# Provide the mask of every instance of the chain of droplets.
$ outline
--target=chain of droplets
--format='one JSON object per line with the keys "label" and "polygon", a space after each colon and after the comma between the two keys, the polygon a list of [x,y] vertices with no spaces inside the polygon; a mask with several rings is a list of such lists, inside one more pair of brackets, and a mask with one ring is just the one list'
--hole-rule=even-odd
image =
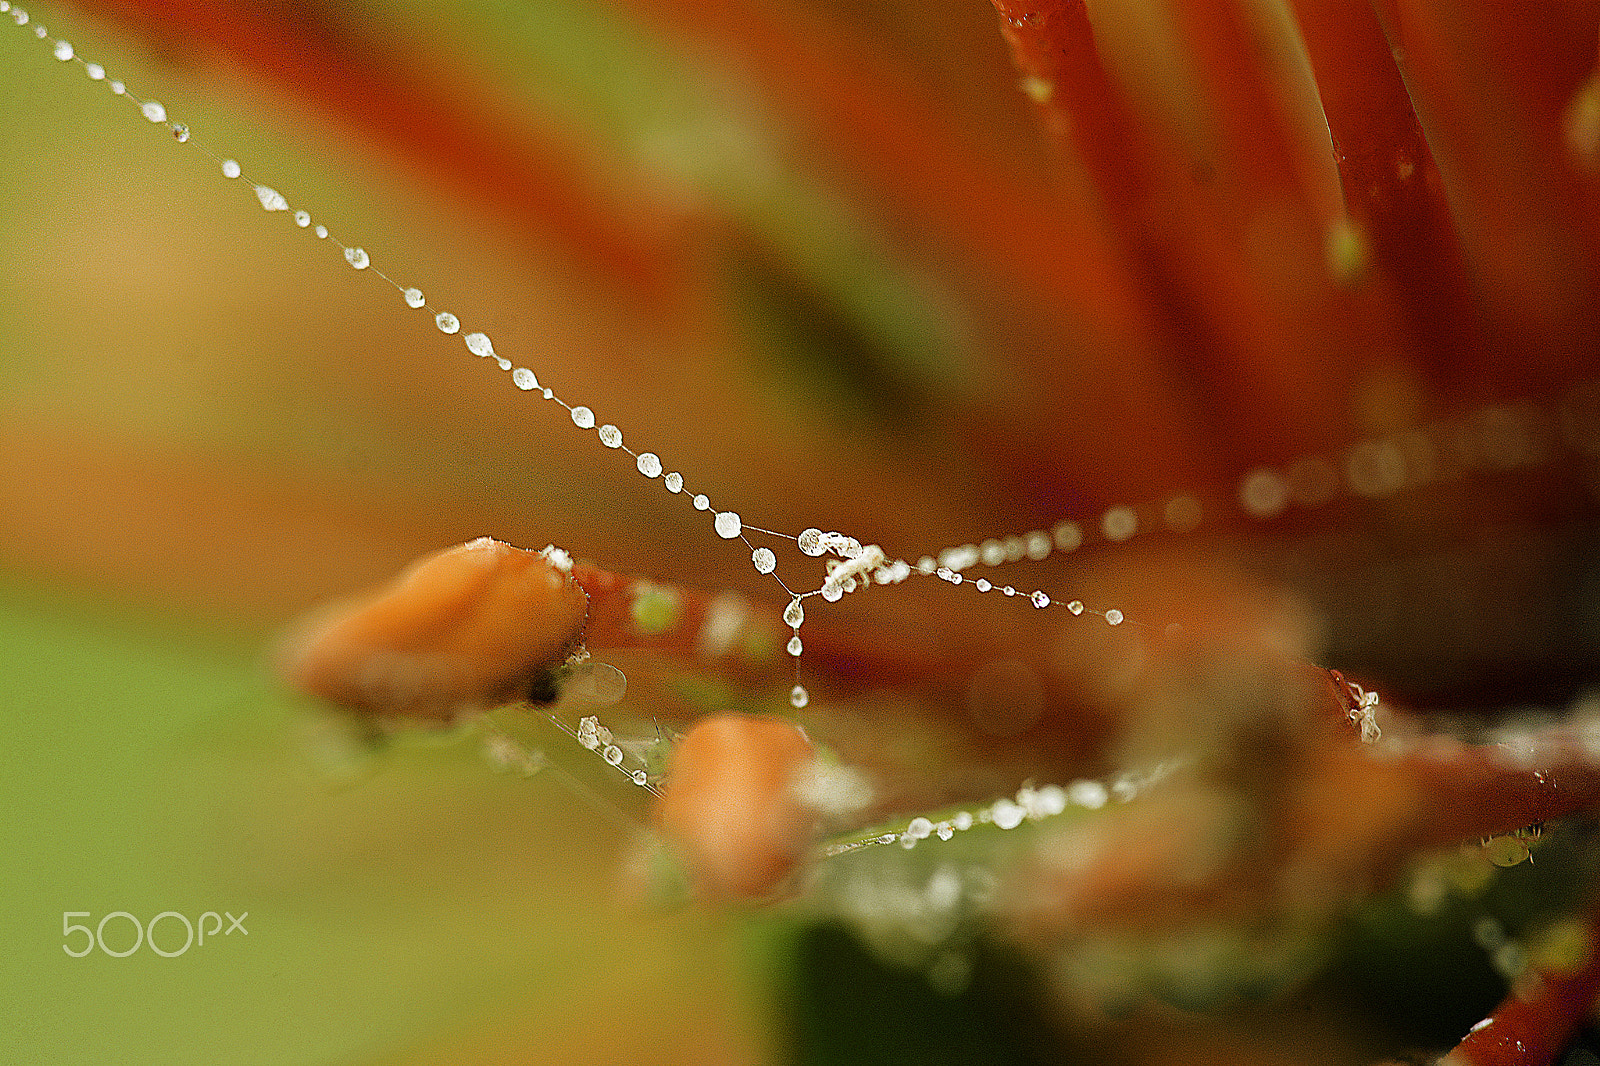
{"label": "chain of droplets", "polygon": [[[579,430],[595,430],[602,446],[628,454],[641,475],[690,500],[694,510],[713,513],[713,529],[722,539],[742,541],[757,572],[771,576],[791,599],[782,617],[792,632],[785,651],[795,659],[795,681],[789,700],[796,709],[806,706],[810,697],[799,679],[804,600],[818,595],[831,602],[866,584],[896,584],[914,575],[937,577],[949,583],[1026,600],[1037,608],[1063,607],[1073,615],[1092,614],[1115,627],[1126,620],[1120,608],[1089,608],[1080,600],[1054,598],[1043,589],[1022,589],[981,577],[968,581],[963,572],[979,564],[989,568],[1073,551],[1094,540],[1121,544],[1152,525],[1181,533],[1199,527],[1206,509],[1188,493],[1147,504],[1112,506],[1092,522],[1060,521],[1051,528],[943,548],[912,563],[887,557],[880,548],[841,534],[812,528],[793,535],[746,524],[737,511],[715,510],[706,494],[688,492],[681,472],[667,470],[657,453],[631,449],[614,423],[599,424],[591,407],[571,404],[540,382],[534,371],[497,354],[487,333],[471,330],[461,336],[468,351],[508,371],[515,386],[562,407]],[[1392,437],[1358,442],[1336,460],[1308,456],[1282,468],[1260,467],[1241,477],[1233,503],[1251,518],[1270,519],[1295,506],[1317,508],[1342,494],[1377,499],[1477,469],[1513,469],[1546,461],[1538,410],[1529,406],[1485,408],[1463,419],[1435,424]],[[80,58],[67,40],[55,40],[52,53],[59,61],[79,63],[92,81],[105,81],[113,94],[125,98],[148,120],[210,157],[228,180],[244,180],[266,212],[291,212],[289,200],[271,186],[251,181],[235,159],[220,157],[192,138],[188,125],[170,119],[159,101],[139,99],[100,65]],[[808,556],[834,555],[821,586],[798,594],[776,573],[777,557],[771,548],[751,544],[747,532],[793,541]],[[400,283],[375,265],[365,248],[345,245],[304,209],[292,210],[295,225],[337,245],[350,268],[375,274],[398,292],[408,308],[423,309],[428,302],[421,289]],[[1586,432],[1572,435],[1573,418],[1560,422],[1569,447],[1593,452],[1600,435],[1586,418]],[[463,322],[452,312],[438,309],[432,319],[443,335],[461,334]],[[8,14],[19,27],[31,24],[28,12],[6,0],[0,0],[0,15]],[[46,28],[35,23],[31,32],[42,41],[50,38]],[[1569,394],[1577,397],[1591,384]]]}
{"label": "chain of droplets", "polygon": [[901,828],[862,838],[832,842],[821,846],[822,857],[830,858],[864,849],[897,844],[908,850],[931,838],[949,842],[956,834],[989,824],[1001,830],[1013,830],[1027,822],[1035,822],[1062,815],[1072,808],[1096,812],[1112,801],[1128,803],[1168,776],[1182,764],[1175,762],[1160,764],[1145,772],[1123,772],[1107,782],[1081,778],[1068,784],[1025,785],[1012,796],[1002,797],[975,809],[964,809],[936,818],[918,816],[911,819]]}

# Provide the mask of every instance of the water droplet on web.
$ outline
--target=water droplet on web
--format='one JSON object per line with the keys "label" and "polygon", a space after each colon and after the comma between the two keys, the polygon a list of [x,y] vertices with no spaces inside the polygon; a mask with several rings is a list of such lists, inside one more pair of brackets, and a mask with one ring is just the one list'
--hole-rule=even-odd
{"label": "water droplet on web", "polygon": [[986,593],[990,591],[994,587],[988,579],[980,578],[973,582],[978,591]]}
{"label": "water droplet on web", "polygon": [[13,12],[13,18],[17,25],[24,25],[28,22],[29,16],[25,9],[17,8]]}
{"label": "water droplet on web", "polygon": [[1117,609],[1113,608],[1105,611],[1105,619],[1108,624],[1114,626],[1121,624],[1124,617],[1122,612]]}
{"label": "water droplet on web", "polygon": [[190,138],[190,130],[185,124],[179,123],[174,123],[171,128],[174,138],[180,143],[186,143]]}
{"label": "water droplet on web", "polygon": [[256,185],[253,190],[264,210],[271,212],[283,211],[288,209],[288,203],[282,195],[272,188],[262,185]]}
{"label": "water droplet on web", "polygon": [[841,586],[833,584],[825,584],[822,588],[820,593],[823,599],[828,602],[838,602],[844,596],[844,591]]}
{"label": "water droplet on web", "polygon": [[784,613],[783,618],[784,623],[792,628],[798,629],[804,622],[804,610],[798,597],[790,602]]}
{"label": "water droplet on web", "polygon": [[662,465],[658,456],[651,452],[644,452],[637,456],[636,464],[640,473],[648,478],[658,477],[662,471]]}
{"label": "water droplet on web", "polygon": [[122,95],[126,93],[126,86],[119,80],[112,80],[107,84],[112,93],[116,95]]}
{"label": "water droplet on web", "polygon": [[1050,597],[1042,591],[1037,590],[1032,593],[1030,598],[1033,604],[1037,608],[1044,608],[1050,605]]}
{"label": "water droplet on web", "polygon": [[458,332],[460,328],[459,319],[451,313],[442,311],[435,316],[436,327],[442,332],[448,335]]}
{"label": "water droplet on web", "polygon": [[539,385],[535,375],[530,369],[519,367],[512,371],[512,381],[518,388],[526,391],[536,389]]}
{"label": "water droplet on web", "polygon": [[163,105],[156,101],[147,101],[140,105],[141,111],[146,118],[153,123],[164,123],[167,118],[166,111]]}
{"label": "water droplet on web", "polygon": [[790,656],[798,657],[802,654],[803,646],[801,638],[797,635],[791,637],[786,646],[786,650]]}
{"label": "water droplet on web", "polygon": [[776,555],[770,548],[759,547],[752,552],[752,563],[757,572],[764,574],[770,574],[776,569]]}
{"label": "water droplet on web", "polygon": [[554,394],[552,389],[548,387],[544,387],[542,390],[542,395],[545,400],[551,400]]}
{"label": "water droplet on web", "polygon": [[681,474],[677,472],[669,472],[664,479],[664,484],[668,491],[675,494],[680,492],[683,487],[683,479]]}
{"label": "water droplet on web", "polygon": [[419,288],[412,287],[405,290],[403,294],[404,299],[407,305],[412,308],[420,308],[424,306],[426,301],[423,293]]}
{"label": "water droplet on web", "polygon": [[613,745],[608,745],[603,752],[603,757],[608,764],[615,766],[619,766],[623,759],[623,753],[620,747]]}
{"label": "water droplet on web", "polygon": [[572,408],[570,415],[573,422],[580,429],[587,430],[595,427],[595,416],[590,408],[582,405]]}
{"label": "water droplet on web", "polygon": [[481,332],[474,332],[466,335],[464,339],[467,347],[473,354],[482,357],[493,357],[495,353],[491,342],[487,335]]}
{"label": "water droplet on web", "polygon": [[797,684],[792,689],[790,695],[790,704],[797,709],[804,708],[809,702],[809,695],[806,689],[802,686]]}
{"label": "water droplet on web", "polygon": [[315,236],[319,239],[325,239],[329,236],[329,232],[325,226],[318,224],[314,230]]}
{"label": "water droplet on web", "polygon": [[646,785],[648,781],[648,775],[644,769],[637,769],[632,772],[631,777],[633,783],[641,787]]}
{"label": "water droplet on web", "polygon": [[370,264],[370,258],[363,248],[355,247],[344,249],[344,256],[349,264],[355,269],[364,271]]}
{"label": "water droplet on web", "polygon": [[1078,600],[1072,600],[1067,605],[1068,611],[1074,615],[1081,615],[1085,609],[1083,603]]}
{"label": "water droplet on web", "polygon": [[512,365],[509,360],[499,356],[494,357],[498,368],[502,371],[508,371],[512,369]]}
{"label": "water droplet on web", "polygon": [[224,176],[231,179],[238,178],[242,172],[240,165],[236,160],[230,159],[226,159],[221,162],[220,167]]}
{"label": "water droplet on web", "polygon": [[1007,585],[1002,588],[1003,594],[1008,597],[1012,597],[1016,595],[1017,591],[1013,586]]}
{"label": "water droplet on web", "polygon": [[304,229],[310,225],[311,219],[309,212],[302,210],[297,210],[294,215],[294,219],[297,226]]}
{"label": "water droplet on web", "polygon": [[733,539],[739,536],[742,528],[742,519],[737,513],[730,511],[725,511],[717,514],[714,520],[714,528],[718,535],[725,539]]}
{"label": "water droplet on web", "polygon": [[710,503],[708,496],[702,494],[698,494],[693,497],[692,503],[696,510],[704,511],[709,509]]}
{"label": "water droplet on web", "polygon": [[68,42],[64,40],[60,40],[54,45],[53,53],[56,59],[63,61],[70,61],[74,55],[74,50],[72,45]]}
{"label": "water droplet on web", "polygon": [[804,554],[814,557],[822,555],[826,549],[822,544],[822,530],[813,527],[805,529],[798,536],[798,546]]}
{"label": "water droplet on web", "polygon": [[105,76],[105,70],[99,63],[85,63],[85,70],[88,77],[92,80],[103,80]]}
{"label": "water droplet on web", "polygon": [[623,435],[618,427],[610,423],[600,426],[598,434],[600,440],[607,448],[619,448],[623,442]]}

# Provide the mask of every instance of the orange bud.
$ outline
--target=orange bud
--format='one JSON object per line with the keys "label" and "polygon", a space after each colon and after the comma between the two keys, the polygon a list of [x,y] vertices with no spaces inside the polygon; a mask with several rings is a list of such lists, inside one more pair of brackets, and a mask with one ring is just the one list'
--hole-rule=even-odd
{"label": "orange bud", "polygon": [[697,722],[679,743],[655,815],[660,828],[685,854],[697,891],[711,898],[757,898],[769,894],[794,868],[810,840],[814,817],[796,796],[792,787],[795,775],[814,755],[812,746],[799,727],[778,718],[725,714]]}
{"label": "orange bud", "polygon": [[423,558],[389,584],[322,610],[302,624],[280,647],[279,664],[283,675],[299,689],[363,714],[449,720],[461,714],[525,698],[549,687],[549,676],[582,640],[588,598],[565,567],[552,560],[551,553],[534,552],[484,537]]}

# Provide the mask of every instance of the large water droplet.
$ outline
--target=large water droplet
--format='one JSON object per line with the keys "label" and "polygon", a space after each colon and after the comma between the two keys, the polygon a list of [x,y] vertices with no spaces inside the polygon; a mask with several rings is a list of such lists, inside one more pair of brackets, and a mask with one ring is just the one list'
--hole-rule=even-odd
{"label": "large water droplet", "polygon": [[663,480],[664,484],[668,491],[675,494],[681,492],[683,485],[683,479],[681,474],[677,472],[669,472]]}
{"label": "large water droplet", "polygon": [[297,226],[301,228],[305,228],[309,226],[311,222],[311,217],[308,211],[302,210],[297,210],[294,215],[294,219]]}
{"label": "large water droplet", "polygon": [[156,101],[150,100],[140,105],[141,111],[146,118],[153,123],[164,123],[167,118],[166,111],[163,105]]}
{"label": "large water droplet", "polygon": [[423,292],[419,289],[414,287],[405,289],[403,297],[407,305],[412,308],[420,308],[424,306],[426,301]]}
{"label": "large water droplet", "polygon": [[598,434],[600,440],[607,448],[619,448],[624,440],[620,429],[614,425],[608,423],[600,427]]}
{"label": "large water droplet", "polygon": [[638,455],[636,464],[639,472],[648,478],[658,477],[662,471],[662,465],[658,456],[651,452],[645,452]]}
{"label": "large water droplet", "polygon": [[253,190],[265,211],[274,212],[288,210],[288,203],[282,195],[272,188],[262,185],[256,185]]}
{"label": "large water droplet", "polygon": [[532,371],[524,367],[518,367],[512,371],[512,381],[520,389],[529,391],[539,388],[539,384],[535,375]]}
{"label": "large water droplet", "polygon": [[435,317],[435,321],[439,330],[447,335],[457,333],[460,328],[459,319],[451,313],[441,311]]}
{"label": "large water droplet", "polygon": [[714,520],[714,528],[718,535],[725,539],[733,539],[739,536],[742,528],[742,519],[737,513],[730,511],[725,511],[717,514]]}
{"label": "large water droplet", "polygon": [[804,708],[809,702],[809,695],[804,686],[796,684],[792,689],[790,695],[790,704],[797,709]]}
{"label": "large water droplet", "polygon": [[240,165],[236,160],[230,159],[226,159],[219,165],[224,176],[231,179],[238,178],[242,172]]}
{"label": "large water droplet", "polygon": [[578,406],[571,409],[571,419],[577,427],[585,430],[593,428],[595,424],[595,417],[591,409],[585,406]]}
{"label": "large water droplet", "polygon": [[74,50],[72,45],[68,42],[64,40],[58,40],[55,45],[53,51],[55,58],[62,61],[70,61],[74,56]]}
{"label": "large water droplet", "polygon": [[495,355],[492,343],[485,333],[479,332],[474,332],[466,335],[464,339],[467,348],[474,354],[481,357],[491,357]]}
{"label": "large water droplet", "polygon": [[752,554],[752,564],[759,573],[770,574],[776,569],[776,554],[769,548],[761,547],[754,550]]}
{"label": "large water droplet", "polygon": [[790,602],[783,615],[783,622],[792,628],[799,628],[804,622],[804,610],[800,600],[796,598]]}
{"label": "large water droplet", "polygon": [[361,270],[366,269],[370,264],[370,258],[363,248],[354,247],[344,249],[344,255],[347,261],[354,269]]}

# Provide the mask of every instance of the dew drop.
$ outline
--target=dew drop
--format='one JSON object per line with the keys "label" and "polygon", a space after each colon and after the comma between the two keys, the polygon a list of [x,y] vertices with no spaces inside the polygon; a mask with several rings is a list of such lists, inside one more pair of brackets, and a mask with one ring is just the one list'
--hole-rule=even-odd
{"label": "dew drop", "polygon": [[829,583],[823,586],[820,592],[823,599],[828,602],[838,602],[844,596],[844,591],[841,586]]}
{"label": "dew drop", "polygon": [[742,519],[736,512],[725,511],[717,514],[714,520],[714,528],[718,535],[725,539],[733,539],[739,536],[742,528]]}
{"label": "dew drop", "polygon": [[502,371],[508,371],[512,369],[512,365],[509,360],[499,356],[494,356],[498,368]]}
{"label": "dew drop", "polygon": [[790,656],[798,657],[802,654],[803,646],[801,638],[797,635],[791,637],[786,646],[786,650]]}
{"label": "dew drop", "polygon": [[648,777],[647,772],[643,769],[637,769],[632,772],[631,777],[634,784],[642,787],[646,785],[648,781]]}
{"label": "dew drop", "polygon": [[140,105],[141,111],[146,118],[153,123],[164,123],[167,118],[166,111],[163,105],[156,101],[150,100]]}
{"label": "dew drop", "polygon": [[816,557],[822,555],[825,550],[821,542],[822,530],[812,527],[806,529],[797,537],[799,549],[808,556]]}
{"label": "dew drop", "polygon": [[804,708],[809,702],[809,695],[804,686],[796,684],[792,689],[790,695],[790,704],[797,709]]}
{"label": "dew drop", "polygon": [[1108,624],[1114,626],[1121,624],[1124,618],[1123,613],[1117,609],[1113,608],[1105,611],[1105,619]]}
{"label": "dew drop", "polygon": [[[771,574],[776,568],[776,555],[770,548],[760,547],[752,552],[752,564],[758,573]],[[719,523],[722,516],[718,515]]]}
{"label": "dew drop", "polygon": [[603,752],[603,757],[608,764],[615,766],[620,765],[623,759],[623,753],[620,747],[616,745],[608,745]]}
{"label": "dew drop", "polygon": [[1137,529],[1137,516],[1131,508],[1124,506],[1117,506],[1107,511],[1102,518],[1102,531],[1108,541],[1121,542],[1133,537]]}
{"label": "dew drop", "polygon": [[1050,605],[1050,597],[1041,590],[1035,590],[1030,597],[1031,601],[1036,608],[1044,608]]}
{"label": "dew drop", "polygon": [[294,219],[297,225],[301,228],[305,228],[310,225],[311,219],[309,212],[302,210],[297,210],[294,215]]}
{"label": "dew drop", "polygon": [[467,348],[475,355],[482,357],[493,357],[495,353],[491,342],[485,333],[474,332],[466,335],[464,339]]}
{"label": "dew drop", "polygon": [[64,40],[58,40],[54,46],[53,53],[56,59],[63,61],[70,61],[74,56],[74,50],[72,45],[68,42]]}
{"label": "dew drop", "polygon": [[1067,605],[1068,611],[1074,615],[1081,615],[1085,609],[1083,603],[1079,600],[1072,600]]}
{"label": "dew drop", "polygon": [[108,87],[114,95],[122,95],[126,93],[126,86],[119,80],[113,80],[108,83]]}
{"label": "dew drop", "polygon": [[1007,585],[1002,588],[1003,594],[1008,597],[1012,597],[1016,595],[1017,591],[1013,586]]}
{"label": "dew drop", "polygon": [[355,247],[344,249],[344,256],[349,264],[355,269],[364,271],[370,264],[370,258],[363,248]]}
{"label": "dew drop", "polygon": [[426,301],[423,292],[417,288],[414,287],[405,289],[403,297],[407,305],[412,308],[420,308],[424,306]]}
{"label": "dew drop", "polygon": [[794,598],[784,611],[783,618],[784,623],[792,628],[798,629],[804,622],[804,610],[799,598]]}
{"label": "dew drop", "polygon": [[702,494],[698,494],[693,497],[692,503],[696,510],[704,511],[710,509],[710,502],[708,496]]}
{"label": "dew drop", "polygon": [[238,178],[242,172],[240,165],[236,160],[230,159],[226,159],[220,164],[221,170],[224,176],[231,179]]}
{"label": "dew drop", "polygon": [[13,19],[18,26],[24,25],[28,22],[29,16],[25,9],[17,8],[13,12]]}
{"label": "dew drop", "polygon": [[318,224],[313,231],[318,239],[325,239],[329,236],[329,232],[325,226]]}
{"label": "dew drop", "polygon": [[677,472],[669,472],[664,479],[664,484],[668,491],[675,494],[680,492],[683,487],[683,479],[681,474]]}
{"label": "dew drop", "polygon": [[988,579],[980,578],[975,581],[975,586],[979,592],[987,593],[994,587]]}
{"label": "dew drop", "polygon": [[1285,510],[1289,497],[1289,486],[1277,472],[1268,468],[1258,468],[1245,475],[1239,487],[1239,499],[1246,512],[1253,517],[1264,518],[1271,517]]}
{"label": "dew drop", "polygon": [[[286,199],[274,189],[263,185],[255,185],[254,191],[263,209],[269,212],[274,212],[288,210],[288,204]],[[348,259],[349,250],[345,253]]]}
{"label": "dew drop", "polygon": [[451,313],[442,311],[435,316],[435,321],[438,329],[447,335],[454,334],[459,331],[460,327],[459,319]]}
{"label": "dew drop", "polygon": [[97,63],[86,63],[85,68],[87,76],[92,80],[102,80],[106,77],[104,67]]}
{"label": "dew drop", "polygon": [[662,471],[662,465],[657,454],[650,452],[646,452],[638,455],[636,462],[637,467],[640,473],[648,478],[658,477]]}
{"label": "dew drop", "polygon": [[573,407],[570,413],[573,423],[580,429],[588,430],[595,426],[595,418],[591,409],[585,406]]}
{"label": "dew drop", "polygon": [[185,124],[179,123],[174,123],[171,128],[174,138],[180,143],[186,143],[190,138],[190,130]]}
{"label": "dew drop", "polygon": [[520,389],[527,391],[537,389],[539,384],[535,375],[530,369],[519,367],[512,370],[512,382]]}
{"label": "dew drop", "polygon": [[551,400],[554,395],[553,390],[548,387],[544,387],[542,390],[542,395],[545,400]]}
{"label": "dew drop", "polygon": [[623,435],[619,428],[610,423],[600,426],[598,433],[600,441],[608,448],[619,448],[623,442]]}

